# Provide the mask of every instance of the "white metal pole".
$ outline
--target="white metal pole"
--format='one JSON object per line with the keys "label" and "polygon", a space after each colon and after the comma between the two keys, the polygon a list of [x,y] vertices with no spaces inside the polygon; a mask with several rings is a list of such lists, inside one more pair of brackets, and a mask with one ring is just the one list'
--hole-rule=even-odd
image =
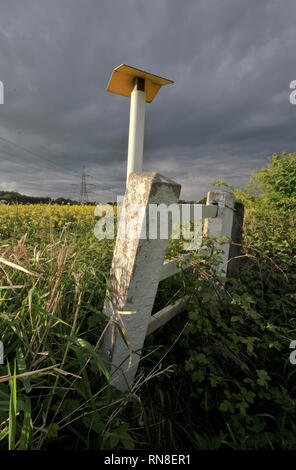
{"label": "white metal pole", "polygon": [[131,96],[130,112],[129,133],[128,151],[127,174],[127,182],[131,172],[142,172],[143,160],[144,133],[145,115],[145,105],[146,101],[145,84],[144,79],[136,78],[134,87]]}

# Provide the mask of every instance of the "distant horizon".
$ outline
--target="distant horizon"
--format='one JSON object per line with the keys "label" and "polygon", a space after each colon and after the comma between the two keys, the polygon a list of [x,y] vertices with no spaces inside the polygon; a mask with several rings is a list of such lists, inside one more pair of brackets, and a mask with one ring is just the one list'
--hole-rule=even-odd
{"label": "distant horizon", "polygon": [[[62,196],[52,197],[50,196],[32,195],[20,193],[19,191],[7,191],[0,189],[0,201],[1,201],[3,195],[5,197],[6,194],[17,194],[22,197],[41,199],[46,199],[53,200],[55,201],[59,199],[68,200],[72,202],[76,202],[80,204],[82,203],[77,199],[70,198]],[[109,200],[107,201],[89,200],[83,203],[91,203],[89,204],[96,203],[100,203],[100,202],[108,204],[109,203],[113,204],[118,202],[116,201]],[[191,202],[198,202],[193,200],[180,199],[180,201]],[[206,194],[201,198],[199,199],[204,199],[206,196]],[[117,195],[120,196],[124,196],[122,195]]]}

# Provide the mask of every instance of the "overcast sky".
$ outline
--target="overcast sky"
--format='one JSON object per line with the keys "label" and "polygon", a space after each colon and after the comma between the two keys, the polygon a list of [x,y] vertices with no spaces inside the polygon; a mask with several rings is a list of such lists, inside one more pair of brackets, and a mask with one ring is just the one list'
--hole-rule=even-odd
{"label": "overcast sky", "polygon": [[296,107],[289,102],[290,82],[296,79],[295,56],[296,34],[296,0],[9,0],[0,0],[0,79],[4,85],[4,104],[0,104],[0,189],[9,189],[32,195],[78,197],[82,170],[85,164],[93,192],[91,198],[97,200],[113,200],[113,194],[123,194],[125,185],[130,99],[105,91],[113,68],[124,63],[173,80],[175,84],[162,87],[154,101],[146,107],[144,155],[144,171],[156,171],[182,184],[181,198],[199,200],[208,190],[207,182],[212,178],[221,178],[237,187],[243,187],[248,179],[250,170],[264,166],[269,155],[280,150],[296,151],[295,132]]}

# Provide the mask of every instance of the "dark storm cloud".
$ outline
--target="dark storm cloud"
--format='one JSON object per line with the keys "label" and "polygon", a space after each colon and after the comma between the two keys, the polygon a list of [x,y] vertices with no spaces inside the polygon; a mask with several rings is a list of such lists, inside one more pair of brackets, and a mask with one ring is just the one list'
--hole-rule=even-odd
{"label": "dark storm cloud", "polygon": [[296,78],[294,55],[296,34],[295,21],[296,5],[294,1],[190,0],[149,0],[12,0],[0,3],[0,76],[5,88],[5,104],[0,106],[0,136],[30,150],[33,154],[0,140],[1,188],[15,189],[28,194],[74,197],[79,189],[79,178],[84,164],[90,177],[89,182],[95,184],[93,198],[110,199],[113,193],[122,193],[124,189],[128,135],[129,99],[105,91],[112,69],[123,62],[174,80],[175,84],[162,88],[153,103],[147,104],[144,159],[144,170],[157,171],[182,183],[182,198],[199,199],[207,190],[207,180],[220,177],[241,188],[247,180],[250,170],[264,165],[268,155],[283,149],[294,151],[294,127],[296,108],[289,103],[289,83]]}

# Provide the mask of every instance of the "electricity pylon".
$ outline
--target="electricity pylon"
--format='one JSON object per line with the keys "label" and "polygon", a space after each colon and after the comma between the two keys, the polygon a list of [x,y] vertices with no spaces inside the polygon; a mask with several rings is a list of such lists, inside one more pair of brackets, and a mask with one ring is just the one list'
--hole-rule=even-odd
{"label": "electricity pylon", "polygon": [[85,204],[89,202],[89,199],[87,187],[87,183],[86,179],[89,175],[86,174],[85,167],[83,167],[82,175],[81,177],[80,196],[80,202],[81,204]]}

